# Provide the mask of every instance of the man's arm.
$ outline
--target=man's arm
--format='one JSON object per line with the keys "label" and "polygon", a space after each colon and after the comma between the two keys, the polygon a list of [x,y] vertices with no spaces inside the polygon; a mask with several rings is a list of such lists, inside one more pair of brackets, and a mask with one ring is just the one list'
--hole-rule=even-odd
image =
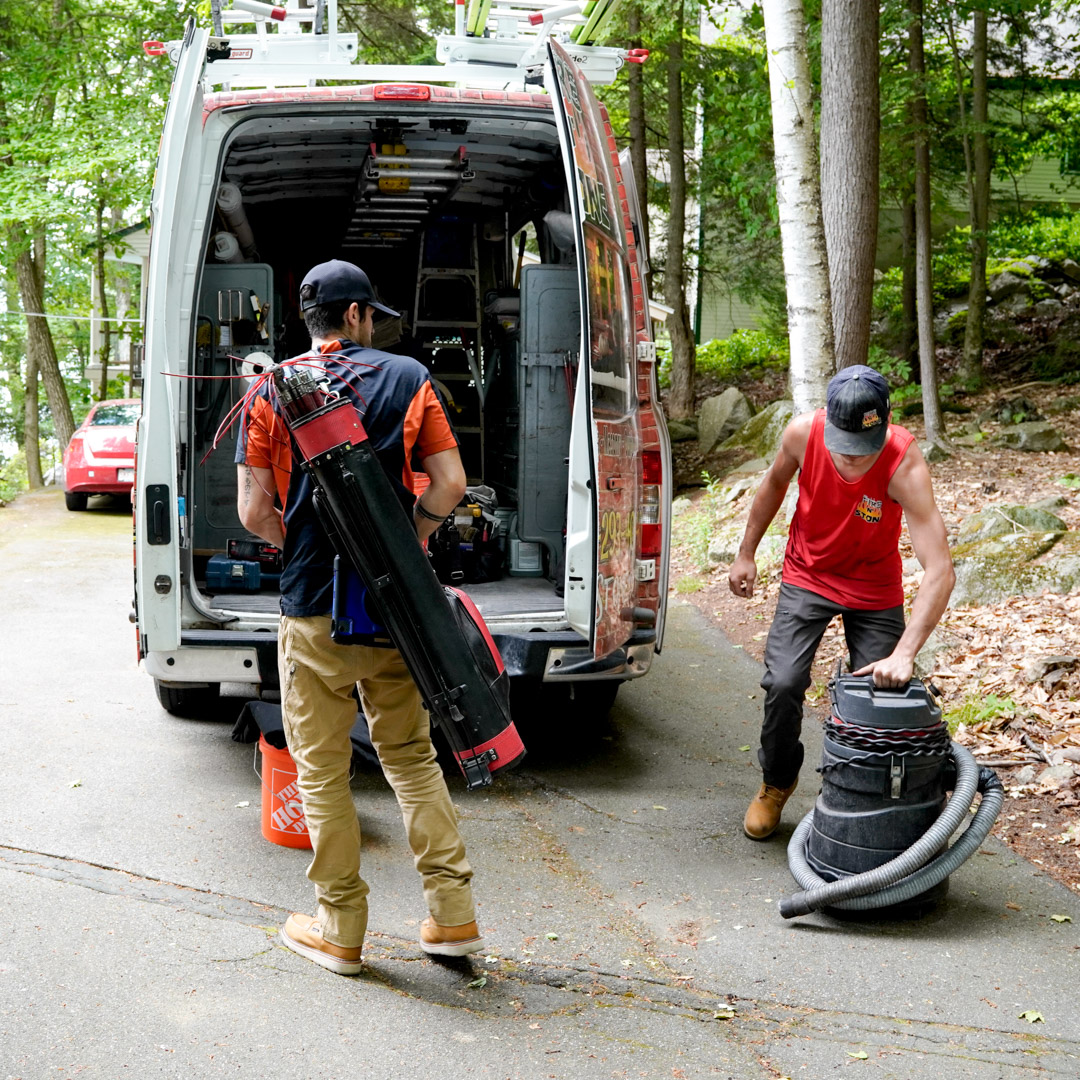
{"label": "man's arm", "polygon": [[458,449],[453,448],[437,452],[421,459],[421,467],[431,480],[430,485],[416,502],[428,513],[438,520],[433,520],[421,514],[414,506],[413,519],[418,538],[422,541],[437,529],[441,521],[451,514],[464,496],[466,488],[466,476]]}
{"label": "man's arm", "polygon": [[752,502],[739,551],[729,571],[729,587],[734,595],[748,598],[753,595],[757,572],[754,556],[761,539],[782,505],[791,480],[800,467],[806,450],[813,414],[805,414],[792,420],[783,433],[780,450],[765,476]]}
{"label": "man's arm", "polygon": [[934,498],[930,474],[925,460],[917,445],[912,443],[890,482],[888,494],[903,506],[910,537],[917,557],[925,572],[913,605],[911,616],[904,633],[891,655],[856,671],[856,675],[873,674],[875,686],[904,686],[913,677],[915,657],[935,627],[946,608],[955,582],[955,576],[944,524]]}
{"label": "man's arm", "polygon": [[274,505],[274,476],[271,469],[243,464],[237,464],[237,508],[241,523],[253,534],[279,548],[284,548],[284,536],[281,514]]}

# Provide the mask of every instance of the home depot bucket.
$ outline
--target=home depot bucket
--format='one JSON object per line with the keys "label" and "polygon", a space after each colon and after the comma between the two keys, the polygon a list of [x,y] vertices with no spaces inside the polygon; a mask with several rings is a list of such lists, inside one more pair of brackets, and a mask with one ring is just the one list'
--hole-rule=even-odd
{"label": "home depot bucket", "polygon": [[288,749],[279,749],[270,744],[261,734],[257,745],[262,756],[262,834],[269,841],[284,846],[307,849],[312,848],[297,782],[297,771]]}

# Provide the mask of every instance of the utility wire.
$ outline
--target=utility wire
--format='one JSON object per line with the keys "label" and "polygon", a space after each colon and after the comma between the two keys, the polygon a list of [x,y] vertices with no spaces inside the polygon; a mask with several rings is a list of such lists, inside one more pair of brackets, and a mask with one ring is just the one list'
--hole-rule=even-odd
{"label": "utility wire", "polygon": [[92,315],[73,315],[35,312],[11,311],[0,311],[0,317],[7,317],[30,318],[34,317],[75,321],[86,321],[128,323],[136,323],[140,321],[138,317],[125,318],[111,317],[106,318]]}

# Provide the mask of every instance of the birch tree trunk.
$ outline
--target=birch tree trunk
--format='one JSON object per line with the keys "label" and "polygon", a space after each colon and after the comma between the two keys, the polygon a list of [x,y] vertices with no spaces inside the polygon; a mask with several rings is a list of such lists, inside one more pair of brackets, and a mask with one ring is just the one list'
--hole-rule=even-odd
{"label": "birch tree trunk", "polygon": [[823,0],[822,11],[821,127],[820,138],[822,212],[829,271],[832,322],[837,369],[868,361],[874,271],[879,217],[879,172],[878,5],[867,0]]}
{"label": "birch tree trunk", "polygon": [[911,117],[915,155],[916,279],[918,335],[923,407],[927,442],[951,452],[945,433],[937,384],[936,355],[933,328],[933,301],[932,297],[930,167],[928,112],[925,90],[925,56],[923,34],[923,0],[909,0],[910,23],[909,30],[909,69],[913,77],[913,95],[911,103]]}
{"label": "birch tree trunk", "polygon": [[822,216],[803,0],[766,0],[763,4],[771,99],[778,211],[787,296],[791,390],[796,412],[805,412],[824,405],[828,380],[835,371],[828,266]]}
{"label": "birch tree trunk", "polygon": [[974,26],[972,52],[972,174],[970,187],[971,249],[970,278],[966,327],[960,374],[964,382],[973,388],[980,386],[983,380],[984,327],[987,295],[987,235],[991,170],[989,150],[987,64],[988,55],[987,12],[977,10],[974,14]]}
{"label": "birch tree trunk", "polygon": [[687,282],[685,240],[687,194],[683,97],[683,47],[684,3],[680,0],[677,9],[676,23],[667,56],[669,189],[670,203],[667,226],[664,284],[665,302],[675,310],[666,322],[671,342],[672,358],[668,412],[672,418],[687,418],[693,415],[696,351],[686,293]]}

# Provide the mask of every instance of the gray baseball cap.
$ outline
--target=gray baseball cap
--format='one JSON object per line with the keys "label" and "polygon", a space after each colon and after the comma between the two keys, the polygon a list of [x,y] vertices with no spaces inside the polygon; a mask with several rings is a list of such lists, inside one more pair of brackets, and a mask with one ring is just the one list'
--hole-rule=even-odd
{"label": "gray baseball cap", "polygon": [[887,434],[890,407],[888,383],[880,373],[865,365],[853,365],[843,369],[830,380],[827,389],[826,420],[823,439],[828,450],[840,454],[858,456],[873,454],[883,447]]}
{"label": "gray baseball cap", "polygon": [[317,306],[338,301],[353,301],[371,306],[387,316],[398,317],[399,313],[376,300],[374,290],[366,273],[352,263],[340,260],[332,260],[313,267],[304,278],[300,288],[300,306],[302,312]]}

